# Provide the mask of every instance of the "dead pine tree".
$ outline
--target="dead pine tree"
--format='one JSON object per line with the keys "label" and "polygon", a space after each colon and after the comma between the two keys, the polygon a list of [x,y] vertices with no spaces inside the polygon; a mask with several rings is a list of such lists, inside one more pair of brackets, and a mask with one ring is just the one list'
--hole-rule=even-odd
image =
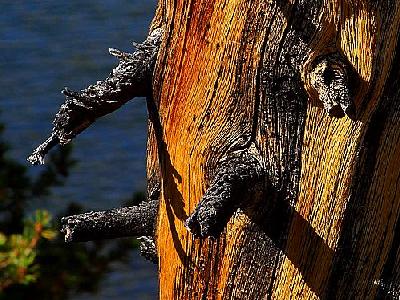
{"label": "dead pine tree", "polygon": [[145,255],[159,263],[160,299],[400,299],[400,56],[398,36],[400,24],[400,3],[395,0],[214,0],[160,1],[146,41],[134,45],[136,50],[129,54],[112,48],[109,52],[120,60],[107,79],[77,92],[65,89],[66,101],[56,116],[52,135],[29,159],[38,164],[53,145],[67,143],[99,117],[113,111],[135,96],[146,96],[149,115],[147,157],[148,201],[139,206],[67,217],[62,220],[67,240],[73,242],[130,235],[142,236],[142,249]]}

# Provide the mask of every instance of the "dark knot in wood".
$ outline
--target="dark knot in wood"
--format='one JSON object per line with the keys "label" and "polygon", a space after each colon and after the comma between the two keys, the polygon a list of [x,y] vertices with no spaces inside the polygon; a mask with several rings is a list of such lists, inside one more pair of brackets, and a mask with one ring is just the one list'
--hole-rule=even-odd
{"label": "dark knot in wood", "polygon": [[318,95],[319,99],[330,116],[340,118],[346,115],[353,119],[355,118],[355,106],[353,100],[354,91],[352,91],[353,87],[348,76],[352,75],[351,68],[346,60],[339,53],[331,53],[329,54],[318,57],[313,63],[309,74],[311,86],[314,88]]}

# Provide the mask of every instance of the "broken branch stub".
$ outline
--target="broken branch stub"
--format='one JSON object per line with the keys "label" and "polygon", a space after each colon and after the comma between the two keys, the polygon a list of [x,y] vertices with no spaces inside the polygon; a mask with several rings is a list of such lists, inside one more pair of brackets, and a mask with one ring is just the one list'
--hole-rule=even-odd
{"label": "broken branch stub", "polygon": [[351,118],[355,118],[355,107],[353,101],[354,87],[350,81],[350,76],[352,76],[351,66],[348,63],[339,53],[331,53],[317,58],[312,65],[312,69],[310,71],[310,83],[317,93],[319,98],[329,115],[335,117],[340,118],[345,116],[345,114]]}
{"label": "broken branch stub", "polygon": [[140,241],[140,254],[146,259],[154,263],[158,263],[158,258],[156,245],[153,236],[142,236],[137,239]]}
{"label": "broken branch stub", "polygon": [[158,263],[158,257],[154,239],[156,217],[158,212],[160,191],[158,183],[148,197],[147,201],[143,201],[139,205],[130,207],[125,207],[104,211],[94,212],[90,212],[82,214],[65,217],[61,219],[62,228],[60,232],[64,233],[66,242],[83,242],[88,241],[129,237],[137,237],[140,242],[140,254],[153,263]]}
{"label": "broken branch stub", "polygon": [[96,212],[90,212],[82,214],[65,217],[61,219],[62,227],[61,232],[65,233],[65,242],[80,242],[124,237],[135,236],[153,236],[156,217],[158,209],[158,200],[152,200],[147,202],[141,202],[138,206],[126,207],[104,211]]}
{"label": "broken branch stub", "polygon": [[262,182],[264,172],[259,159],[253,154],[246,150],[240,150],[221,161],[217,169],[215,177],[199,203],[190,217],[186,220],[185,225],[192,234],[197,237],[213,237],[217,238],[224,229],[231,217],[238,208],[247,205],[245,203],[252,191],[256,189]]}
{"label": "broken branch stub", "polygon": [[137,46],[135,52],[129,53],[114,49],[109,50],[110,54],[118,58],[119,62],[118,66],[114,68],[107,79],[98,82],[78,92],[65,88],[62,92],[66,97],[66,101],[61,106],[53,122],[53,127],[51,136],[43,143],[39,147],[38,146],[27,160],[33,164],[44,164],[44,157],[51,148],[58,144],[67,144],[77,135],[91,125],[96,119],[114,111],[134,97],[145,96],[151,95],[152,87],[152,78],[155,63],[162,37],[162,29],[159,28],[152,31],[145,41]]}

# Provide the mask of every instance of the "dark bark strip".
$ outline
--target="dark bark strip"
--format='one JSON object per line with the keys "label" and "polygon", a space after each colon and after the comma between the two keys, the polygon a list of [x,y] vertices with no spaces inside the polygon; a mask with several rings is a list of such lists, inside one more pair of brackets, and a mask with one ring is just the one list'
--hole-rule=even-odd
{"label": "dark bark strip", "polygon": [[[303,40],[310,41],[315,34],[317,30],[313,24],[318,17],[320,2],[309,4],[304,1],[295,1],[294,5],[283,1],[278,1],[278,10],[286,16],[287,26],[279,41],[274,41],[273,45],[267,43],[265,51],[261,73],[260,92],[261,103],[259,127],[263,157],[267,166],[268,178],[272,183],[277,192],[282,195],[281,201],[293,204],[296,200],[300,176],[301,151],[307,107],[308,97],[301,80],[301,69],[310,52],[310,46]],[[279,27],[284,20],[270,20],[274,23],[272,27]]]}
{"label": "dark bark strip", "polygon": [[134,97],[143,96],[150,96],[152,92],[152,77],[159,46],[160,45],[163,33],[161,29],[154,29],[144,42],[140,44],[134,43],[136,51],[132,53],[126,53],[112,48],[109,50],[110,54],[118,58],[120,62],[116,68],[114,68],[108,78],[77,92],[65,88],[62,92],[66,97],[66,101],[61,106],[53,122],[54,126],[51,135],[43,144],[38,147],[28,159],[33,164],[43,164],[46,153],[54,146],[58,144],[66,144],[71,141],[74,137],[91,125],[96,119],[114,111]]}
{"label": "dark bark strip", "polygon": [[[309,99],[302,83],[300,72],[311,51],[311,44],[317,33],[317,21],[323,1],[310,1],[299,0],[292,3],[285,1],[276,1],[277,16],[285,15],[283,20],[279,17],[270,20],[271,36],[275,28],[279,28],[287,22],[285,29],[281,35],[274,40],[267,37],[268,41],[265,46],[263,60],[260,72],[260,108],[258,132],[260,136],[259,145],[266,168],[266,185],[270,187],[265,192],[258,212],[254,212],[255,216],[255,222],[262,228],[258,239],[253,237],[257,242],[252,244],[256,251],[265,252],[269,259],[265,259],[268,273],[264,280],[255,280],[253,284],[247,291],[255,290],[254,299],[270,299],[272,287],[276,273],[280,269],[280,265],[286,255],[294,261],[298,261],[297,255],[286,251],[286,241],[290,224],[295,219],[299,219],[294,211],[294,206],[297,201],[300,181],[302,149],[307,107]],[[313,234],[312,227],[304,220],[302,228]],[[247,265],[251,265],[257,258],[251,260],[246,259]],[[237,272],[240,276],[242,272]]]}
{"label": "dark bark strip", "polygon": [[120,208],[106,211],[96,212],[90,212],[82,214],[65,217],[61,219],[62,227],[62,231],[65,235],[65,242],[79,242],[133,236],[152,236],[154,233],[154,228],[158,207],[158,200],[152,200],[147,202],[143,202],[137,206]]}

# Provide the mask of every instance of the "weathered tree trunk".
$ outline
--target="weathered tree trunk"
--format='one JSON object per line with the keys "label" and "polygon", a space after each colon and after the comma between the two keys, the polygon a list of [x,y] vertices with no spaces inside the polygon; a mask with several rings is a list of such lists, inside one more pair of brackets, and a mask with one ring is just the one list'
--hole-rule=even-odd
{"label": "weathered tree trunk", "polygon": [[[100,117],[115,110],[135,96],[147,96],[149,117],[148,160],[148,202],[132,207],[68,217],[62,220],[66,238],[69,242],[129,235],[142,236],[142,254],[156,261],[155,247],[159,255],[160,299],[400,299],[400,68],[398,32],[400,25],[400,3],[396,0],[180,0],[174,1],[160,0],[148,38],[129,54],[112,48],[109,52],[120,60],[108,78],[78,92],[65,89],[66,101],[56,115],[52,135],[28,158],[33,164],[43,163],[45,154],[56,144],[65,144]],[[156,245],[151,237],[155,230]]]}
{"label": "weathered tree trunk", "polygon": [[148,102],[150,115],[148,153],[149,189],[162,185],[156,233],[159,262],[161,299],[349,299],[400,298],[400,69],[400,53],[396,53],[400,16],[400,3],[395,0],[267,0],[184,0],[173,1],[161,0],[151,29],[162,27],[164,33],[153,77],[153,100]]}

